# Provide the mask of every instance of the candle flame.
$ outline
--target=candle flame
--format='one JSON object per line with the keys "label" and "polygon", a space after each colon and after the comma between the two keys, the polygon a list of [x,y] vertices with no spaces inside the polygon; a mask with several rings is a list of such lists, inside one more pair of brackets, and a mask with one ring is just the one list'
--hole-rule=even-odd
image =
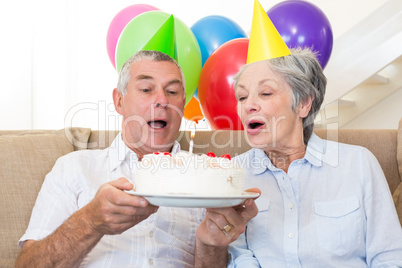
{"label": "candle flame", "polygon": [[191,130],[191,139],[194,139],[195,136],[196,126],[194,123],[194,129]]}

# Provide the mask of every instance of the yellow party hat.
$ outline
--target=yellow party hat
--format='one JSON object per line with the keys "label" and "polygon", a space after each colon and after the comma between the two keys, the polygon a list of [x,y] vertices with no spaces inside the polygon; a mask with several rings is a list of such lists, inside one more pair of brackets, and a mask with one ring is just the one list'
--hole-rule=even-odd
{"label": "yellow party hat", "polygon": [[247,58],[247,64],[259,61],[290,55],[291,53],[289,49],[281,37],[279,33],[258,1],[259,0],[255,0],[254,5],[253,19],[252,24],[249,43]]}

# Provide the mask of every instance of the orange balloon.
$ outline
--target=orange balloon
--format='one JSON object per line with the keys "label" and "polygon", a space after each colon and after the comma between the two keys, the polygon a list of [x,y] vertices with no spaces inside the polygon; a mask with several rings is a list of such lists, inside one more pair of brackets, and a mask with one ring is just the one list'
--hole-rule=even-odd
{"label": "orange balloon", "polygon": [[198,121],[203,119],[204,117],[201,110],[200,105],[197,99],[193,97],[192,97],[188,104],[185,106],[184,113],[184,117],[188,120],[193,121],[196,123],[198,123]]}

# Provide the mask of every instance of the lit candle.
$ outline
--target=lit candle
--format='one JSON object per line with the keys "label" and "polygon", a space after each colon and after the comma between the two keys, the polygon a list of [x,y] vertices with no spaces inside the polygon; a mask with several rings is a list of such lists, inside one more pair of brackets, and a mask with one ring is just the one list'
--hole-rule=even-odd
{"label": "lit candle", "polygon": [[195,130],[195,126],[194,124],[194,129],[192,130],[191,131],[191,138],[189,146],[189,151],[191,155],[193,152],[193,148],[194,142],[193,140],[195,136],[195,132],[196,128]]}

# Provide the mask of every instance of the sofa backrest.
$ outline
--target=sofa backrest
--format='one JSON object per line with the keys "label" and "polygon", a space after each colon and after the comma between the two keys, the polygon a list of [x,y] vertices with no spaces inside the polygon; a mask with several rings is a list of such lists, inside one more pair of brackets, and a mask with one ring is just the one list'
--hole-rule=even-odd
{"label": "sofa backrest", "polygon": [[[53,131],[27,130],[21,131],[0,131],[0,180],[1,184],[0,191],[0,267],[14,267],[14,263],[19,251],[17,244],[18,240],[24,233],[29,221],[32,209],[45,176],[52,168],[55,162],[58,158],[75,150],[82,149],[82,145],[86,145],[90,133],[90,129],[65,129],[67,130]],[[67,139],[66,137],[74,137],[74,139]]]}

